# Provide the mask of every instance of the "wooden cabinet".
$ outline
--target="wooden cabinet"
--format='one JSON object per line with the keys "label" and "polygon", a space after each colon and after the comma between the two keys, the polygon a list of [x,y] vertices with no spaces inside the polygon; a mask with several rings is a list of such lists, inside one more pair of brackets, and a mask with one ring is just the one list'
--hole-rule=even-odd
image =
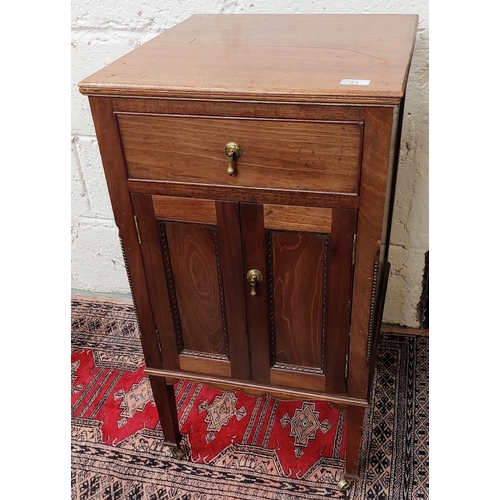
{"label": "wooden cabinet", "polygon": [[[356,210],[304,206],[232,202],[203,199],[132,194],[132,202],[136,215],[148,289],[153,290],[151,300],[162,349],[165,367],[203,374],[250,380],[261,383],[340,393],[345,393],[345,368],[349,329],[349,306],[352,290],[352,258],[356,221]],[[252,286],[251,271],[256,271],[259,280]]]}
{"label": "wooden cabinet", "polygon": [[346,412],[346,469],[342,489],[357,477],[364,414],[367,406],[389,269],[387,258],[404,95],[418,16],[378,15],[195,15],[80,83],[80,90],[89,97],[108,186],[140,323],[143,350],[166,441],[176,447],[180,440],[172,384],[180,378],[198,381],[223,390],[241,389],[254,396],[268,393],[280,399],[327,399]]}

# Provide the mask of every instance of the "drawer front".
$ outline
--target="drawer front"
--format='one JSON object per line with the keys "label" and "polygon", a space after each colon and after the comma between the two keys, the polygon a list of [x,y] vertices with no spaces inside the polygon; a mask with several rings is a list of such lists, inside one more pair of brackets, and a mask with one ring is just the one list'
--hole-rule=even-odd
{"label": "drawer front", "polygon": [[[118,114],[118,121],[129,179],[149,180],[262,188],[357,194],[359,181],[362,132],[362,125],[357,123],[346,123],[258,119],[217,118],[124,114]],[[229,142],[237,142],[243,150],[235,165],[235,176],[230,176],[227,172],[229,162],[223,147]]]}

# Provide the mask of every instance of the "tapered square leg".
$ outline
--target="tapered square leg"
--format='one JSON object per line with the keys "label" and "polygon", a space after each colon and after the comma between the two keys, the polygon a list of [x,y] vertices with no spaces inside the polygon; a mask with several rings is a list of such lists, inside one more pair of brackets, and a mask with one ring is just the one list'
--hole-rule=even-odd
{"label": "tapered square leg", "polygon": [[351,406],[346,409],[346,442],[345,465],[345,470],[344,479],[351,481],[356,481],[359,477],[359,459],[362,439],[364,418],[366,410],[366,408],[357,406]]}
{"label": "tapered square leg", "polygon": [[166,444],[175,447],[179,446],[182,437],[179,428],[174,388],[173,384],[167,384],[164,377],[149,375],[149,378],[158,413]]}

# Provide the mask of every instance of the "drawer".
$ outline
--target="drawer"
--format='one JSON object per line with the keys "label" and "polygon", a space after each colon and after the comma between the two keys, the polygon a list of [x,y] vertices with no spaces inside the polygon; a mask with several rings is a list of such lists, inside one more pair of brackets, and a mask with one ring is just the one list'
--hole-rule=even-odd
{"label": "drawer", "polygon": [[[357,194],[359,181],[361,158],[362,125],[357,123],[235,118],[133,114],[118,114],[117,116],[129,179],[148,180],[261,188]],[[233,177],[227,173],[228,161],[223,147],[229,142],[237,142],[243,150],[235,165],[236,173]]]}

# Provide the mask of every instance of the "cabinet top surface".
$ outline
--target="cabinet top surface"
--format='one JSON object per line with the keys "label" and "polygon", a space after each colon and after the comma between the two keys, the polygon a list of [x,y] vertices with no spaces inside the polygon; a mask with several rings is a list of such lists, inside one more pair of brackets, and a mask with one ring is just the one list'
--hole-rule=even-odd
{"label": "cabinet top surface", "polygon": [[418,15],[349,15],[323,14],[253,15],[205,14],[193,16],[142,45],[81,82],[79,86],[82,94],[157,97],[335,102],[375,104],[397,104],[404,94],[418,23]]}

